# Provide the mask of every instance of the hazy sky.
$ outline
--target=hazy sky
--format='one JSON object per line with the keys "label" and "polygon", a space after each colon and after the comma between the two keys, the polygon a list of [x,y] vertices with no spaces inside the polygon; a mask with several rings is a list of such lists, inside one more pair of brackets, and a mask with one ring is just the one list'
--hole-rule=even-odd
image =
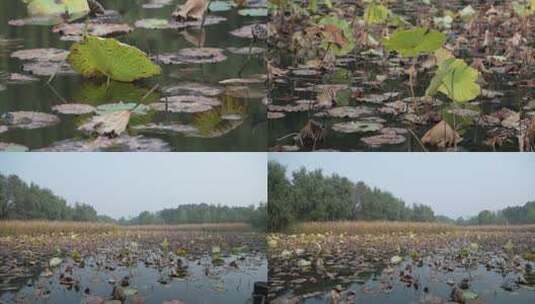
{"label": "hazy sky", "polygon": [[310,169],[322,168],[325,173],[337,173],[356,182],[360,180],[371,186],[375,186],[388,191],[401,198],[407,203],[423,203],[431,206],[436,213],[453,217],[474,215],[484,209],[495,210],[514,205],[521,205],[530,200],[535,200],[535,153],[335,153],[281,153],[269,155],[269,159],[276,160],[285,165],[292,171],[304,166]]}
{"label": "hazy sky", "polygon": [[99,213],[115,217],[136,215],[144,210],[155,211],[168,207],[174,207],[181,203],[208,203],[245,206],[267,200],[267,155],[263,153],[0,153],[0,172],[5,175],[16,174],[28,183],[33,182],[43,187],[48,188],[71,203],[79,201],[93,205]]}

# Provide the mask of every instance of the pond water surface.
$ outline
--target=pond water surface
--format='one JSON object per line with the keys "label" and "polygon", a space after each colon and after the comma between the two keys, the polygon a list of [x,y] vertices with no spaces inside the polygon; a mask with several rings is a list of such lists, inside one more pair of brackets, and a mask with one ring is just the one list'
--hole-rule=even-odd
{"label": "pond water surface", "polygon": [[[261,100],[265,93],[263,81],[264,73],[263,54],[236,54],[230,48],[248,48],[253,45],[251,39],[238,37],[229,33],[246,25],[266,22],[266,17],[243,16],[238,13],[239,9],[234,7],[226,11],[209,12],[209,16],[226,17],[221,23],[205,25],[203,39],[199,27],[190,27],[183,29],[150,29],[135,27],[136,21],[150,18],[169,19],[176,6],[184,2],[175,0],[160,8],[143,7],[149,0],[129,0],[101,1],[107,10],[114,10],[120,14],[120,18],[114,22],[127,24],[134,29],[131,33],[116,36],[120,41],[137,47],[152,56],[168,53],[175,53],[184,48],[197,48],[200,40],[204,39],[204,47],[220,48],[226,59],[216,63],[160,64],[163,70],[160,76],[132,83],[111,82],[107,88],[106,79],[86,79],[75,74],[57,74],[48,86],[49,76],[36,76],[36,81],[24,82],[10,81],[9,76],[14,73],[33,76],[23,70],[24,61],[9,57],[14,51],[39,48],[54,48],[68,50],[73,41],[63,41],[60,35],[52,32],[52,27],[32,25],[18,26],[8,25],[9,21],[28,17],[23,1],[9,0],[0,2],[0,114],[18,111],[31,111],[55,114],[61,121],[57,124],[35,128],[10,128],[0,133],[0,142],[19,144],[33,150],[46,148],[53,151],[74,150],[120,150],[225,151],[265,151],[267,134],[266,112]],[[163,111],[152,111],[144,115],[134,115],[126,134],[122,136],[123,143],[88,145],[94,138],[77,130],[78,126],[92,115],[73,116],[54,113],[52,107],[66,103],[88,104],[94,106],[117,102],[150,104],[170,95],[202,95],[197,91],[177,90],[176,86],[189,87],[204,85],[219,90],[210,97],[218,98],[220,105],[209,110],[196,113],[174,113]],[[218,82],[234,78],[251,78],[255,80],[255,84],[234,83],[226,86]],[[255,41],[254,47],[266,48],[261,41]],[[178,126],[178,129],[166,129],[161,126]],[[146,141],[135,140],[136,136],[142,136]],[[254,2],[256,6],[265,4]]]}

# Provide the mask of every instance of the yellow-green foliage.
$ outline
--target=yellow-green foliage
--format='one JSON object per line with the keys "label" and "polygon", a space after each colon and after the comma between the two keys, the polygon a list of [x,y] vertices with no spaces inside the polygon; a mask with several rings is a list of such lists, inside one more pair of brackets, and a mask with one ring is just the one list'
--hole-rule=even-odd
{"label": "yellow-green foliage", "polygon": [[104,233],[117,231],[119,227],[113,224],[100,223],[82,222],[36,221],[0,221],[0,236],[17,235],[35,235],[48,234],[91,233]]}
{"label": "yellow-green foliage", "polygon": [[138,79],[147,78],[161,74],[161,68],[150,60],[145,53],[135,47],[120,42],[112,38],[102,38],[89,35],[85,37],[83,41],[72,45],[68,59],[69,62],[74,69],[85,77],[94,77],[105,76],[114,80],[126,82],[131,82]]}
{"label": "yellow-green foliage", "polygon": [[61,15],[67,13],[70,15],[85,15],[89,13],[90,9],[87,0],[22,0],[29,5],[27,7],[29,15],[36,16]]}
{"label": "yellow-green foliage", "polygon": [[372,222],[356,221],[342,221],[338,222],[309,222],[297,224],[292,227],[291,231],[297,233],[323,233],[330,232],[336,234],[344,233],[353,234],[379,234],[402,233],[411,235],[414,233],[444,233],[451,232],[474,231],[496,232],[505,231],[535,231],[535,225],[526,225],[504,226],[497,225],[477,226],[460,226],[447,224],[435,223],[407,222],[392,222],[376,221]]}

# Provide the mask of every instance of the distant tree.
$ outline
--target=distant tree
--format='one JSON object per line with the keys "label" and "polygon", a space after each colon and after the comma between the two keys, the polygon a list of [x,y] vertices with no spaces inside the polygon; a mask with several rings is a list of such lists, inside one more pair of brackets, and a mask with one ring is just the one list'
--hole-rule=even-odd
{"label": "distant tree", "polygon": [[433,210],[428,206],[427,206],[420,204],[415,204],[412,209],[413,209],[412,221],[419,222],[433,222],[435,219]]}
{"label": "distant tree", "polygon": [[273,231],[282,230],[288,227],[293,222],[293,214],[301,207],[297,206],[292,206],[292,202],[295,201],[297,194],[290,192],[290,184],[286,176],[286,168],[274,161],[270,161],[268,164],[268,196],[269,200],[267,208],[268,220],[268,230]]}
{"label": "distant tree", "polygon": [[391,193],[376,188],[372,189],[363,182],[352,183],[349,179],[336,174],[326,175],[320,170],[307,171],[304,167],[291,173],[291,179],[288,179],[285,167],[274,161],[270,161],[268,165],[268,195],[269,199],[268,208],[269,230],[282,230],[289,226],[293,221],[325,221],[348,220],[380,220],[417,221],[430,222],[435,220],[434,211],[427,205],[416,205],[412,208],[407,206],[404,201],[396,197]]}
{"label": "distant tree", "polygon": [[496,222],[496,215],[492,212],[488,210],[482,210],[478,215],[478,224],[481,225],[486,225],[495,224]]}
{"label": "distant tree", "polygon": [[0,173],[0,219],[16,219],[25,220],[36,219],[59,220],[97,221],[97,214],[94,208],[89,205],[77,203],[74,207],[70,207],[64,199],[54,194],[51,190],[42,188],[37,185],[32,183],[28,185],[17,176],[13,175],[6,177]]}

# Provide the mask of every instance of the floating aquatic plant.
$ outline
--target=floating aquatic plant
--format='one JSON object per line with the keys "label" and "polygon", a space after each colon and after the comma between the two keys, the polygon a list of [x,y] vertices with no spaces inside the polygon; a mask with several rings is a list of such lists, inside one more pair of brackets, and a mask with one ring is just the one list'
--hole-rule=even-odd
{"label": "floating aquatic plant", "polygon": [[67,59],[73,68],[85,77],[95,77],[104,76],[110,79],[125,82],[131,82],[138,79],[152,77],[161,73],[160,67],[152,62],[144,52],[132,46],[120,42],[112,38],[103,38],[87,35],[82,42],[76,43],[71,47],[70,53]]}
{"label": "floating aquatic plant", "polygon": [[416,57],[416,56],[434,52],[444,44],[446,40],[446,36],[441,32],[420,27],[405,30],[403,29],[395,31],[392,36],[383,40],[384,45],[387,50],[397,52],[404,57]]}
{"label": "floating aquatic plant", "polygon": [[452,100],[456,102],[464,102],[472,100],[481,94],[481,88],[476,82],[479,76],[479,72],[475,69],[469,66],[461,59],[450,58],[442,62],[426,91],[426,95],[430,96],[435,95],[438,91],[446,95]]}

